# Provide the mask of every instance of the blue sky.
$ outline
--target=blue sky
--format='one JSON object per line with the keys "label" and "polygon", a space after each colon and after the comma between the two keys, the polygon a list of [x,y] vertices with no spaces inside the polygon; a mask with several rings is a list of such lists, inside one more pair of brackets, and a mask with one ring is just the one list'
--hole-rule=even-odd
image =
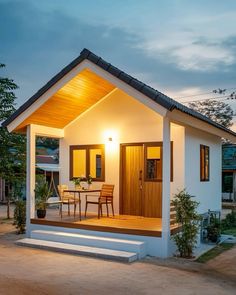
{"label": "blue sky", "polygon": [[[5,63],[7,67],[1,74],[13,78],[20,88],[17,92],[19,105],[32,95],[54,75],[73,59],[78,56],[81,50],[86,47],[121,69],[174,98],[210,91],[217,88],[236,88],[236,0],[221,1],[201,0],[196,1],[178,0],[69,0],[30,0],[0,0],[0,62]],[[185,101],[194,99],[189,97],[181,99]],[[231,104],[236,110],[236,102]]]}

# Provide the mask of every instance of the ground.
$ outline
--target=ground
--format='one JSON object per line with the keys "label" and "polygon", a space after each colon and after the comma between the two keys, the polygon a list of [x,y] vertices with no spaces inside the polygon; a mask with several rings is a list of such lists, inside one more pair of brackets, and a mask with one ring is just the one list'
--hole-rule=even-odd
{"label": "ground", "polygon": [[15,235],[15,231],[10,222],[0,223],[0,294],[9,295],[13,294],[22,295],[35,294],[39,295],[48,294],[52,295],[87,294],[102,294],[106,293],[119,294],[197,294],[218,295],[235,294],[236,282],[236,247],[221,254],[221,255],[205,264],[198,263],[174,258],[165,260],[157,259],[146,259],[143,261],[127,264],[58,253],[41,250],[19,247],[14,244],[15,240],[22,237]]}

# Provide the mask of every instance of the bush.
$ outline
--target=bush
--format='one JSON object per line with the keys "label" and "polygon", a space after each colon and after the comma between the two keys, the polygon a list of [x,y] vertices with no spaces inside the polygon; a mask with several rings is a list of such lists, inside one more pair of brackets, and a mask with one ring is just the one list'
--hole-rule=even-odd
{"label": "bush", "polygon": [[225,216],[227,217],[223,220],[222,221],[222,229],[224,230],[235,227],[236,229],[236,210],[231,210],[233,211]]}
{"label": "bush", "polygon": [[197,236],[199,228],[199,223],[201,216],[197,213],[196,209],[197,209],[199,203],[191,199],[194,197],[187,193],[186,190],[183,190],[174,196],[174,200],[172,202],[175,208],[176,214],[176,222],[181,225],[181,232],[173,236],[173,240],[174,240],[178,249],[180,257],[184,257],[188,258],[192,257],[193,253],[193,249],[194,249],[197,242]]}
{"label": "bush", "polygon": [[17,233],[20,234],[21,234],[25,233],[26,221],[26,202],[20,199],[15,202],[14,219],[14,224],[16,228],[17,229],[18,229]]}

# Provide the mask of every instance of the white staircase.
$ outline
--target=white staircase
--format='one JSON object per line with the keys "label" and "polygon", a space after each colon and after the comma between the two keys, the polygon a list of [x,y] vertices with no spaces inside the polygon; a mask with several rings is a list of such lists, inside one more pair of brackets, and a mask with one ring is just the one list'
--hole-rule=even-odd
{"label": "white staircase", "polygon": [[27,238],[20,240],[16,242],[18,245],[44,249],[75,254],[97,257],[115,260],[127,262],[132,262],[138,259],[145,257],[146,253],[146,244],[142,241],[138,241],[121,239],[106,237],[73,233],[55,231],[39,230],[35,230],[31,232],[31,238]]}

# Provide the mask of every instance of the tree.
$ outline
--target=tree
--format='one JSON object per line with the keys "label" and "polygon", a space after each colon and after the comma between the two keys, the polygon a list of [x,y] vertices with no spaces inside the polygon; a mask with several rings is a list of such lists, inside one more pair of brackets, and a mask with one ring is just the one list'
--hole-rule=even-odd
{"label": "tree", "polygon": [[194,102],[189,103],[189,107],[195,110],[209,118],[215,122],[218,123],[227,128],[231,127],[233,124],[232,120],[234,115],[233,110],[230,105],[224,102],[216,100],[208,99],[200,101]]}
{"label": "tree", "polygon": [[[0,129],[0,175],[6,182],[8,188],[6,196],[7,200],[7,217],[10,218],[10,209],[9,211],[10,200],[15,197],[18,197],[24,184],[26,165],[25,157],[26,143],[25,136],[19,134],[9,133],[7,129],[1,126]],[[15,110],[15,105],[16,97],[13,91],[17,89],[18,87],[12,79],[0,77],[0,123],[7,119]],[[4,64],[0,64],[0,69],[6,66]]]}

